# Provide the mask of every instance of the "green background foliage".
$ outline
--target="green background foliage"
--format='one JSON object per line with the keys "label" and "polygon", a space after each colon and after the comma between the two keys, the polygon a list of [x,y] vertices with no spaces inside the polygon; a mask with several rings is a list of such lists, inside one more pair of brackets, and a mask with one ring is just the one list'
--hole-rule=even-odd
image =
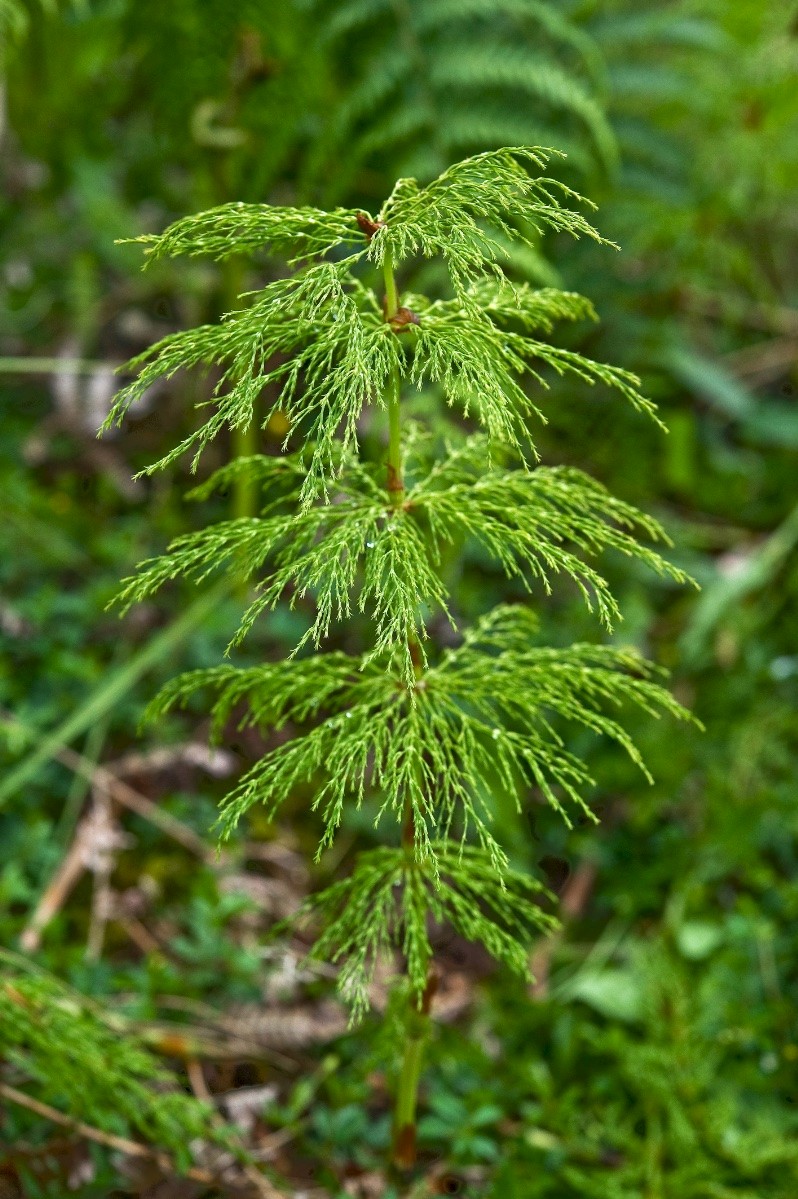
{"label": "green background foliage", "polygon": [[[512,265],[519,281],[591,295],[601,320],[561,332],[567,348],[639,373],[671,431],[667,437],[603,393],[555,380],[534,440],[545,467],[589,472],[627,504],[654,513],[678,547],[674,560],[703,585],[699,595],[608,554],[607,577],[624,615],[611,644],[662,663],[707,731],[642,719],[632,731],[655,780],[650,788],[618,750],[574,737],[596,783],[589,800],[602,822],[580,821],[572,835],[541,805],[522,828],[510,802],[499,803],[498,828],[515,869],[565,896],[586,875],[593,883],[546,957],[534,1000],[525,983],[474,958],[456,937],[435,948],[469,987],[470,1005],[452,1022],[437,1023],[422,1095],[421,1151],[475,1195],[789,1199],[796,1190],[796,960],[798,471],[796,239],[794,200],[798,183],[797,14],[791,5],[733,0],[677,0],[645,13],[627,0],[495,3],[227,4],[34,1],[1,5],[3,86],[0,308],[2,661],[4,779],[0,785],[0,945],[14,947],[68,850],[90,797],[84,777],[63,763],[66,748],[92,766],[203,734],[199,705],[135,731],[149,697],[179,670],[213,670],[242,609],[235,595],[170,586],[123,622],[106,609],[119,577],[178,537],[230,516],[229,477],[199,505],[183,503],[188,467],[131,485],[130,476],[196,433],[192,407],[209,394],[202,380],[179,376],[144,395],[126,440],[94,441],[115,393],[111,367],[161,338],[216,321],[238,292],[278,277],[273,261],[156,260],[141,274],[139,248],[114,241],[158,232],[184,213],[240,201],[376,208],[402,172],[427,180],[464,153],[522,142],[550,144],[569,153],[550,173],[599,202],[595,224],[622,252],[532,229]],[[170,1144],[166,1110],[147,1124],[125,1101],[125,1086],[148,1084],[157,1110],[161,1068],[186,1093],[185,1061],[157,1036],[173,1001],[227,1010],[260,1003],[276,963],[251,934],[252,902],[224,888],[225,870],[128,811],[113,889],[158,896],[141,920],[159,933],[148,952],[112,919],[100,953],[90,953],[92,892],[85,876],[44,931],[34,961],[49,974],[37,986],[60,1019],[73,988],[87,996],[84,1021],[119,1015],[114,1035],[129,1038],[127,1084],[95,1073],[100,1092],[58,1090],[19,1024],[0,1025],[0,1079],[116,1134]],[[297,1071],[271,1062],[256,1078],[277,1085],[263,1120],[292,1138],[279,1170],[336,1194],[353,1194],[355,1172],[376,1172],[384,1155],[391,1032],[369,1016],[356,1031],[302,1050]],[[0,1168],[29,1194],[64,1194],[64,1180],[33,1169],[54,1129],[36,1114],[7,1104],[0,1119]],[[463,624],[525,593],[469,538],[447,566]],[[225,780],[169,771],[136,784],[206,843]],[[301,598],[257,624],[239,652],[242,663],[267,674],[314,622],[314,608]],[[574,588],[534,597],[544,645],[597,641],[596,628]],[[304,857],[312,857],[319,830],[307,820],[308,790],[287,794],[276,835],[255,817],[248,837],[279,845],[293,828]],[[342,860],[321,866],[299,892],[336,886],[357,848],[378,852],[370,825],[353,814],[343,825]],[[122,1183],[114,1154],[95,1146],[85,1194],[110,1194]],[[245,728],[231,741],[238,773],[263,752]],[[356,612],[334,654],[359,654],[365,628]],[[301,982],[302,1004],[315,1004],[331,983],[320,975]],[[0,984],[25,995],[25,970],[7,960]],[[275,454],[287,428],[274,416],[258,448]],[[208,448],[202,482],[230,456],[222,444]],[[412,288],[435,294],[441,277],[422,266]],[[173,1114],[193,1138],[201,1108]],[[381,427],[367,418],[359,434],[376,448]],[[511,517],[519,498],[510,489],[497,500]],[[280,499],[297,490],[287,461]],[[431,634],[447,645],[445,621],[432,620]],[[228,851],[246,861],[243,832]],[[437,433],[463,423],[451,411]]]}

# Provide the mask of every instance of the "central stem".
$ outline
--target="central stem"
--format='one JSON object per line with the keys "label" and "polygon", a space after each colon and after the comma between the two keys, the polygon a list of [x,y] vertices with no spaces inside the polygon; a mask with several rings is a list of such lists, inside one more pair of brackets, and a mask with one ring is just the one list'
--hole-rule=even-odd
{"label": "central stem", "polygon": [[416,1112],[424,1049],[429,1034],[430,1022],[430,1007],[438,982],[437,974],[431,972],[419,1007],[412,996],[409,1000],[405,1023],[405,1040],[403,1060],[398,1083],[394,1112],[393,1151],[393,1165],[400,1170],[410,1170],[416,1163]]}
{"label": "central stem", "polygon": [[[405,1022],[404,1050],[395,1099],[392,1157],[394,1166],[401,1170],[411,1169],[416,1163],[416,1110],[424,1047],[429,1032],[429,1009],[436,981],[432,975],[419,1006],[413,995],[409,996]],[[389,437],[387,463],[387,488],[389,500],[393,507],[401,506],[405,493],[402,465],[400,396],[401,382],[398,367],[393,367],[387,383],[386,396]],[[399,312],[399,298],[391,252],[387,249],[383,262],[383,274],[385,289],[384,310],[385,320],[390,326]],[[412,807],[408,799],[402,837],[405,853],[414,859],[416,834]],[[414,640],[410,647],[415,665],[418,648]]]}
{"label": "central stem", "polygon": [[[387,487],[391,503],[395,506],[401,505],[404,494],[404,484],[402,474],[401,449],[400,386],[399,370],[395,366],[391,371],[387,386],[386,399],[388,416],[389,436],[387,467],[388,474]],[[386,250],[383,262],[383,274],[385,286],[385,320],[389,323],[395,318],[399,310],[398,294],[391,251]]]}

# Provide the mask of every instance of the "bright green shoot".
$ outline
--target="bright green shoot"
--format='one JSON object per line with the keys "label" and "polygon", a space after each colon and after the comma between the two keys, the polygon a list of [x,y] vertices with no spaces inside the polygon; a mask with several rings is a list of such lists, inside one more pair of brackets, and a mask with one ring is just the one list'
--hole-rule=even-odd
{"label": "bright green shoot", "polygon": [[[321,931],[312,954],[340,965],[339,989],[357,1017],[368,1008],[374,968],[381,955],[402,958],[408,1006],[406,1047],[397,1088],[394,1161],[404,1169],[414,1162],[416,1100],[435,972],[430,922],[445,922],[511,968],[526,975],[531,938],[552,925],[541,886],[510,865],[493,829],[491,789],[547,800],[568,821],[588,814],[589,768],[567,745],[568,724],[611,739],[646,772],[622,719],[625,707],[684,719],[687,714],[654,679],[654,669],[629,650],[582,644],[559,650],[540,646],[536,619],[526,605],[501,606],[461,633],[459,648],[441,650],[431,633],[434,618],[454,616],[442,563],[445,550],[471,539],[538,598],[559,578],[570,580],[608,630],[621,613],[597,562],[604,549],[617,551],[680,583],[685,577],[646,542],[666,542],[662,528],[576,469],[539,466],[530,431],[547,371],[613,388],[643,414],[654,415],[634,376],[551,344],[555,323],[593,316],[590,302],[572,293],[513,285],[502,272],[503,244],[549,230],[602,240],[583,216],[565,205],[581,198],[544,176],[548,151],[519,148],[486,153],[453,166],[427,187],[401,179],[379,214],[232,204],[182,220],[147,242],[149,255],[208,254],[218,259],[258,250],[287,261],[294,272],[267,284],[219,323],[167,337],[137,359],[138,377],[119,395],[112,422],[155,380],[200,365],[222,369],[204,423],[149,470],[161,469],[191,450],[195,467],[204,448],[222,431],[246,429],[265,390],[290,421],[292,454],[238,458],[195,490],[199,500],[245,476],[262,497],[258,516],[223,522],[183,537],[125,582],[121,600],[129,606],[181,575],[199,582],[219,570],[256,579],[258,588],[230,645],[281,601],[314,605],[302,656],[245,669],[226,664],[178,678],[152,703],[155,716],[208,690],[217,737],[244,703],[244,722],[293,732],[247,772],[224,802],[219,826],[226,837],[255,803],[273,814],[295,789],[311,790],[320,825],[320,851],[331,844],[349,805],[368,805],[387,845],[361,854],[347,876],[311,901],[301,915]],[[460,414],[447,439],[403,418],[403,398],[417,388],[438,394]],[[452,286],[443,299],[399,293],[398,272],[421,257],[442,261]],[[320,648],[359,611],[371,619],[372,639],[356,656]],[[360,422],[368,405],[383,411],[385,450],[378,461],[361,454]],[[470,436],[460,431],[464,420],[482,427]]]}

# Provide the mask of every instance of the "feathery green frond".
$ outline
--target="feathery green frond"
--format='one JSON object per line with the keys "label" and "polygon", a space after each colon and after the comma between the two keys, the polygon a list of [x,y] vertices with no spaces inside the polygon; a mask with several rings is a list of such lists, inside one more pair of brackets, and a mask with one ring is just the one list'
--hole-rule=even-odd
{"label": "feathery green frond", "polygon": [[582,559],[581,554],[594,555],[610,548],[644,563],[660,575],[684,584],[688,579],[684,572],[668,563],[660,554],[639,542],[638,536],[670,544],[659,522],[612,496],[603,486],[577,469],[540,467],[532,472],[495,466],[486,469],[489,447],[485,439],[476,435],[432,469],[428,477],[409,491],[406,504],[424,513],[436,552],[441,545],[469,536],[481,544],[511,577],[538,579],[549,593],[553,574],[564,573],[576,582],[590,609],[594,600],[600,617],[609,629],[620,616],[617,604],[601,574]]}
{"label": "feathery green frond", "polygon": [[[604,705],[614,709],[628,702],[655,717],[663,713],[682,720],[693,718],[654,678],[658,671],[635,651],[600,645],[576,644],[566,648],[530,647],[534,624],[527,609],[519,606],[499,606],[468,631],[461,648],[446,652],[440,664],[426,675],[427,688],[437,691],[444,705],[473,707],[476,719],[485,727],[493,720],[497,757],[510,761],[519,750],[519,765],[524,772],[524,736],[543,713],[555,714],[610,738],[622,746],[650,782],[651,778],[631,738],[619,722],[601,712]],[[587,812],[582,796],[567,786],[566,773],[559,781],[570,798]],[[559,803],[532,767],[531,774],[551,803],[559,809]],[[542,720],[556,748],[563,744],[545,716]],[[504,737],[517,725],[521,730],[506,751]],[[580,773],[581,763],[574,771],[574,779]]]}
{"label": "feathery green frond", "polygon": [[555,920],[541,909],[537,899],[546,895],[545,888],[528,875],[509,869],[498,873],[489,855],[479,848],[442,842],[431,845],[441,873],[437,877],[425,872],[418,862],[403,849],[384,848],[361,853],[350,875],[308,900],[299,917],[312,917],[324,928],[310,951],[310,958],[342,964],[338,978],[339,992],[352,1009],[353,1022],[369,1008],[369,990],[378,961],[398,950],[404,955],[411,992],[418,1004],[426,986],[433,951],[429,935],[429,919],[448,924],[468,940],[482,942],[493,956],[522,977],[529,978],[529,947],[533,934],[556,927]]}
{"label": "feathery green frond", "polygon": [[311,502],[335,472],[339,435],[344,449],[357,443],[356,421],[367,403],[381,403],[387,379],[401,361],[401,343],[379,317],[367,292],[349,277],[350,261],[321,263],[285,279],[268,284],[247,308],[230,314],[217,326],[208,326],[164,338],[130,365],[140,370],[137,379],[120,392],[105,427],[112,424],[159,379],[172,377],[178,370],[220,362],[225,365],[211,401],[215,411],[203,425],[143,473],[163,469],[193,448],[193,467],[207,444],[224,428],[247,428],[251,422],[254,402],[269,384],[277,386],[281,404],[292,424],[306,423],[313,447],[303,491],[303,502]]}
{"label": "feathery green frond", "polygon": [[[417,18],[418,27],[422,33],[432,34],[443,27],[443,23],[488,18],[495,26],[497,19],[524,22],[538,26],[554,42],[574,50],[597,83],[601,82],[603,71],[603,61],[594,41],[582,28],[574,24],[560,11],[545,0],[430,0],[419,8]],[[473,53],[474,45],[469,42],[469,51]]]}
{"label": "feathery green frond", "polygon": [[[616,389],[638,409],[654,417],[654,406],[640,394],[636,377],[528,335],[532,328],[550,332],[557,320],[591,318],[592,306],[576,295],[549,288],[510,287],[498,263],[514,240],[532,249],[534,230],[546,227],[603,240],[582,215],[563,206],[558,196],[580,200],[574,191],[528,170],[544,170],[550,152],[522,147],[486,153],[452,167],[424,189],[411,179],[400,180],[377,218],[339,209],[311,235],[307,210],[290,209],[280,236],[302,260],[348,244],[354,248],[341,259],[308,262],[290,277],[268,283],[246,308],[227,314],[219,324],[167,336],[131,363],[138,376],[119,393],[104,428],[114,423],[157,382],[185,369],[215,365],[223,369],[209,401],[213,415],[144,473],[162,469],[192,449],[194,469],[203,450],[223,429],[246,429],[251,422],[255,401],[269,387],[291,423],[312,444],[300,500],[305,508],[327,491],[341,453],[357,447],[359,417],[367,405],[385,406],[386,388],[393,379],[439,383],[447,402],[473,413],[493,436],[522,449],[527,440],[523,418],[539,411],[522,385],[524,379],[545,387],[541,367]],[[419,311],[401,328],[385,320],[376,295],[359,277],[367,259],[386,270],[415,255],[443,257],[449,272],[455,298],[434,303],[414,296]],[[153,251],[167,253],[205,249],[222,256],[229,218],[231,246],[238,216],[229,210],[184,219],[155,242]],[[245,238],[277,237],[281,209],[245,205]]]}
{"label": "feathery green frond", "polygon": [[581,83],[572,70],[566,69],[523,46],[497,48],[489,45],[476,46],[468,43],[453,41],[436,56],[430,79],[432,86],[443,95],[448,89],[463,98],[471,92],[475,101],[500,91],[513,94],[517,97],[521,108],[548,105],[553,109],[573,114],[582,126],[605,168],[612,169],[617,165],[618,154],[615,136],[602,107],[586,84]]}
{"label": "feathery green frond", "polygon": [[267,564],[267,573],[231,644],[238,644],[261,613],[272,610],[289,588],[292,606],[310,594],[315,600],[315,618],[296,649],[310,640],[317,646],[328,636],[332,622],[346,620],[355,606],[373,617],[375,633],[374,656],[399,650],[403,657],[406,679],[413,680],[413,666],[407,646],[428,607],[446,610],[446,592],[431,551],[417,522],[405,512],[392,513],[370,475],[353,467],[351,477],[343,476],[337,502],[295,512],[302,488],[286,497],[295,502],[286,513],[228,521],[176,539],[165,555],[142,563],[137,574],[124,581],[119,600],[124,609],[156,592],[164,583],[182,576],[201,582],[212,572],[238,562],[243,575],[256,576]]}
{"label": "feathery green frond", "polygon": [[130,240],[146,244],[148,253],[153,259],[181,255],[208,255],[219,260],[234,254],[262,250],[285,257],[291,263],[298,263],[306,259],[325,256],[340,245],[362,244],[362,235],[356,223],[357,210],[339,208],[329,212],[315,208],[276,208],[266,204],[249,204],[233,202],[176,221],[160,235],[146,235]]}
{"label": "feathery green frond", "polygon": [[508,238],[531,245],[531,238],[510,222],[513,216],[526,218],[538,234],[548,229],[591,238],[606,245],[600,235],[581,214],[563,206],[560,197],[593,206],[559,181],[541,176],[555,151],[540,147],[519,146],[486,152],[455,164],[423,188],[413,178],[400,179],[379,213],[384,227],[377,230],[369,246],[370,257],[380,265],[388,252],[396,266],[411,256],[444,257],[455,289],[462,295],[471,283],[495,267],[496,258],[507,258],[489,230],[501,230]]}
{"label": "feathery green frond", "polygon": [[[620,393],[634,408],[659,422],[654,404],[639,392],[640,380],[629,372],[590,360],[583,355],[534,338],[526,331],[536,327],[549,331],[558,319],[581,319],[592,315],[591,306],[579,296],[550,289],[534,290],[525,285],[518,289],[518,302],[514,312],[510,288],[485,285],[465,291],[461,301],[440,301],[425,307],[421,299],[410,377],[419,388],[427,381],[439,384],[448,403],[462,408],[466,416],[473,412],[492,437],[513,445],[520,451],[531,442],[526,419],[532,414],[545,421],[545,417],[521,384],[526,379],[545,389],[548,385],[540,370],[547,366],[560,376],[572,375],[591,386],[599,383]],[[512,323],[525,329],[521,334],[509,327]]]}
{"label": "feathery green frond", "polygon": [[363,663],[343,653],[326,653],[293,662],[287,668],[285,663],[267,663],[244,669],[228,665],[194,671],[178,676],[167,684],[149,705],[144,717],[145,721],[157,720],[175,707],[184,706],[199,691],[210,689],[219,693],[212,707],[213,723],[211,735],[218,739],[236,707],[245,701],[246,709],[239,722],[238,728],[257,726],[281,729],[289,722],[306,723],[316,718],[326,709],[347,709],[351,703],[380,702],[386,698],[384,671],[375,663]]}
{"label": "feathery green frond", "polygon": [[137,1038],[119,1028],[112,1018],[82,996],[39,971],[20,972],[15,959],[0,979],[0,1058],[16,1068],[45,1100],[72,1118],[112,1132],[133,1134],[160,1149],[173,1153],[182,1169],[192,1163],[188,1145],[200,1138],[230,1144],[233,1130],[220,1130],[213,1109],[180,1090],[174,1078]]}

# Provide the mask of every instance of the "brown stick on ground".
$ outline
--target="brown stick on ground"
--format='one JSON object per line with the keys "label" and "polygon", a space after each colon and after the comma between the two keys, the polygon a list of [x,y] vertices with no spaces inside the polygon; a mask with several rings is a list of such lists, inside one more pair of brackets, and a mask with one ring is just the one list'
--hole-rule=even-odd
{"label": "brown stick on ground", "polygon": [[[100,795],[112,799],[157,827],[168,836],[205,861],[212,862],[213,854],[202,838],[186,825],[118,778],[105,768],[90,761],[68,747],[64,747],[56,756],[61,763],[88,780]],[[27,952],[35,952],[39,947],[43,930],[60,910],[88,864],[87,822],[84,818],[63,861],[41,898],[20,940],[21,947]]]}
{"label": "brown stick on ground", "polygon": [[[116,825],[107,795],[93,793],[92,803],[80,822],[67,853],[40,899],[34,912],[20,938],[20,945],[26,952],[32,952],[39,948],[42,931],[58,912],[85,870],[95,873],[95,881],[109,878],[116,852],[128,844],[129,840]],[[92,935],[89,939],[96,949],[101,942],[101,930],[105,922],[98,919],[100,912],[95,902],[92,909]],[[96,893],[101,898],[102,883]]]}
{"label": "brown stick on ground", "polygon": [[186,825],[131,787],[102,766],[95,765],[71,749],[63,748],[57,756],[59,761],[88,780],[123,806],[135,812],[196,855],[208,861],[214,860],[214,854],[199,835]]}

